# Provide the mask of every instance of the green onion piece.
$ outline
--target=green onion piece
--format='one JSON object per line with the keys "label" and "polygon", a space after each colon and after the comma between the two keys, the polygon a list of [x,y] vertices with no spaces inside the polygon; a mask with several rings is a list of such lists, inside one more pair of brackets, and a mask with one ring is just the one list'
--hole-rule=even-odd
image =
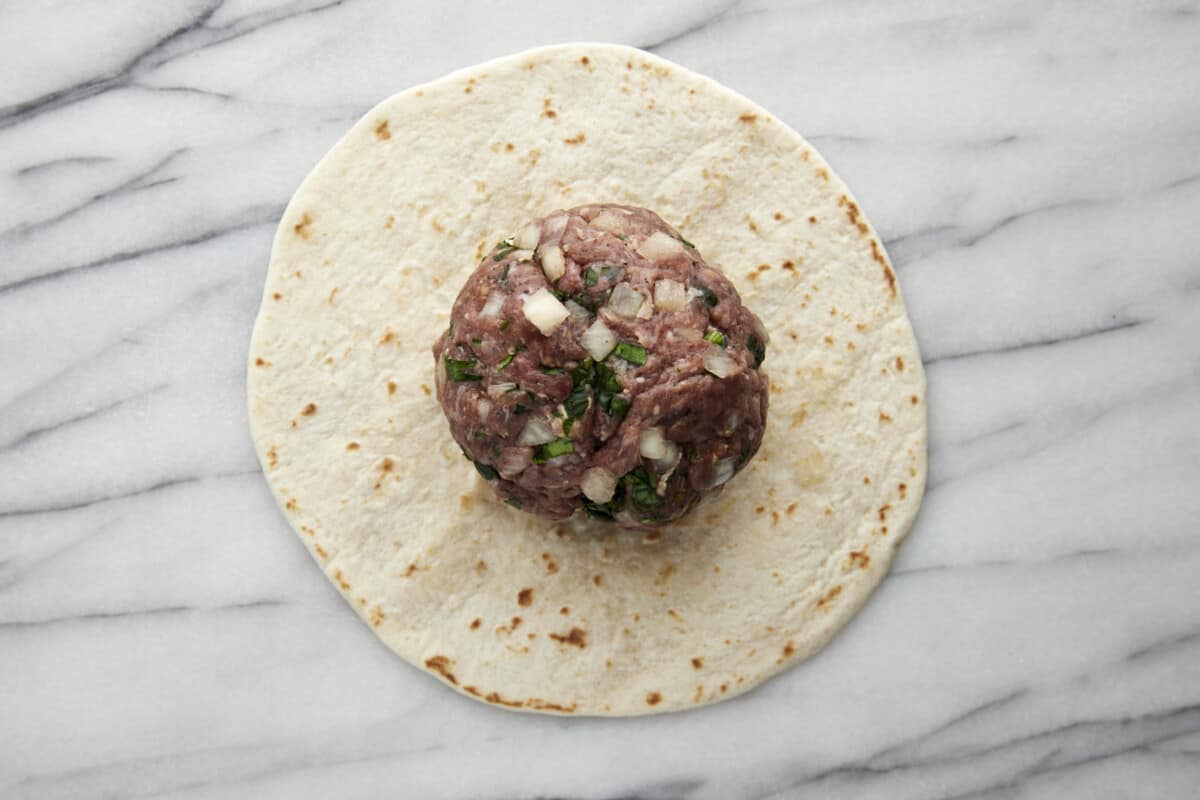
{"label": "green onion piece", "polygon": [[694,249],[695,245],[684,238],[683,239],[682,234],[679,239],[681,243],[685,245]]}
{"label": "green onion piece", "polygon": [[622,395],[614,395],[611,399],[609,406],[609,414],[619,418],[623,418],[630,408],[630,401]]}
{"label": "green onion piece", "polygon": [[562,374],[563,370],[561,368],[546,366],[548,365],[541,365],[540,368],[543,373],[549,375],[557,375]]}
{"label": "green onion piece", "polygon": [[498,477],[497,471],[491,466],[473,459],[471,459],[476,469],[482,477],[489,481],[494,480]]}
{"label": "green onion piece", "polygon": [[472,338],[471,341],[474,346],[480,346],[482,343],[482,339],[478,338]]}
{"label": "green onion piece", "polygon": [[569,435],[571,428],[572,430],[573,425],[576,420],[571,417],[567,417],[563,424],[563,430],[564,436]]}
{"label": "green onion piece", "polygon": [[504,319],[499,323],[498,330],[502,332],[508,328],[510,324],[510,320]]}
{"label": "green onion piece", "polygon": [[477,365],[475,359],[459,360],[447,357],[444,359],[447,376],[453,381],[459,382],[478,381],[482,379],[480,375],[470,371]]}
{"label": "green onion piece", "polygon": [[563,438],[559,438],[540,446],[533,457],[533,462],[537,464],[543,464],[553,458],[574,452],[574,444],[571,439]]}
{"label": "green onion piece", "polygon": [[628,488],[636,508],[641,511],[646,511],[660,506],[662,502],[656,491],[654,480],[644,467],[640,466],[623,476],[622,481]]}
{"label": "green onion piece", "polygon": [[498,252],[493,256],[494,261],[498,262],[502,260],[511,252],[517,248],[511,236],[502,240],[497,244],[496,248]]}
{"label": "green onion piece", "polygon": [[517,352],[515,349],[514,351],[509,354],[498,364],[497,369],[500,370],[504,369],[511,364]]}
{"label": "green onion piece", "polygon": [[584,282],[586,286],[594,286],[598,280],[598,276],[594,268],[588,267],[584,273]]}
{"label": "green onion piece", "polygon": [[718,303],[718,299],[715,293],[707,287],[699,284],[697,287],[700,291],[706,304],[710,307],[715,307]]}
{"label": "green onion piece", "polygon": [[646,364],[647,358],[647,352],[645,348],[634,343],[622,341],[617,343],[613,351],[614,355],[630,363],[637,365],[642,365]]}
{"label": "green onion piece", "polygon": [[720,347],[724,348],[726,345],[726,337],[720,331],[712,330],[705,334],[704,339]]}
{"label": "green onion piece", "polygon": [[509,505],[517,509],[521,509],[523,505],[519,499],[515,498],[508,498],[505,502]]}
{"label": "green onion piece", "polygon": [[765,346],[754,334],[750,334],[747,340],[747,348],[753,353],[756,368],[760,366],[765,358]]}

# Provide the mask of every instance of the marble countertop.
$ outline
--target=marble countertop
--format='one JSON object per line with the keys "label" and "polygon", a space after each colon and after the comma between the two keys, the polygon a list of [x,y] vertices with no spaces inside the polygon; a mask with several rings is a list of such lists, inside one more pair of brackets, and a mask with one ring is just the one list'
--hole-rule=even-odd
{"label": "marble countertop", "polygon": [[[658,4],[584,4],[269,0],[10,4],[0,11],[0,797],[730,798],[1194,797],[1200,781],[1200,95],[1200,9],[1195,2],[1005,3],[676,0]],[[247,435],[243,365],[275,225],[289,195],[323,152],[376,100],[459,67],[538,44],[585,39],[643,46],[742,91],[810,138],[849,183],[889,245],[928,365],[932,473],[923,511],[891,574],[858,618],[821,654],[742,698],[698,711],[638,719],[564,719],[512,714],[465,700],[389,654],[327,583],[274,508]]]}

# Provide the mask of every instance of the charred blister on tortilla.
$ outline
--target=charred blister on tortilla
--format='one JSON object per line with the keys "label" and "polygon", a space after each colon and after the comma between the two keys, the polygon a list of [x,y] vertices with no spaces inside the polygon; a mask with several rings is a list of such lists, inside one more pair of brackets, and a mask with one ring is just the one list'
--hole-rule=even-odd
{"label": "charred blister on tortilla", "polygon": [[556,520],[578,511],[628,527],[658,526],[681,517],[706,493],[724,485],[758,450],[765,423],[768,383],[759,369],[765,356],[766,330],[744,305],[729,279],[704,261],[693,245],[650,210],[616,205],[594,205],[556,212],[521,227],[486,254],[455,300],[449,327],[433,348],[439,363],[438,398],[464,454],[501,498],[514,507]]}

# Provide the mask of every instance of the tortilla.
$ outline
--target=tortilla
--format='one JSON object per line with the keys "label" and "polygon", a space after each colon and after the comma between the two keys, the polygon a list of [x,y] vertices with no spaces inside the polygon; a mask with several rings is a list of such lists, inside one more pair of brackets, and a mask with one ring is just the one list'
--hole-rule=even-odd
{"label": "tortilla", "polygon": [[[857,611],[884,574],[917,512],[926,478],[925,384],[918,350],[894,274],[880,241],[846,187],[805,140],[757,105],[702,76],[639,50],[604,44],[572,44],[536,49],[469,68],[385,100],[356,124],[302,183],[279,225],[249,356],[248,387],[253,438],[269,483],[287,519],[331,580],[387,647],[474,699],[524,711],[629,716],[693,707],[734,697],[819,650]],[[770,406],[763,448],[742,473],[678,524],[650,533],[625,531],[581,516],[556,525],[500,504],[455,445],[434,396],[432,342],[446,326],[454,296],[485,252],[523,221],[587,202],[625,203],[655,209],[727,273],[772,335],[764,368],[770,377]]]}

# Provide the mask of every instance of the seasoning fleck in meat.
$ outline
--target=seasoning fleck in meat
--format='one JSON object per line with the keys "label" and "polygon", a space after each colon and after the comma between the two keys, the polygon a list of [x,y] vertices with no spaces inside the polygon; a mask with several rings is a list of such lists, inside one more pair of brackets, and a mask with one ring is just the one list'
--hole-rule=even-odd
{"label": "seasoning fleck in meat", "polygon": [[558,520],[580,511],[633,528],[654,527],[681,517],[707,492],[717,490],[748,462],[760,445],[766,420],[768,380],[761,367],[769,337],[723,273],[705,263],[696,248],[651,210],[607,203],[557,211],[495,244],[465,284],[453,305],[450,326],[435,344],[437,394],[455,440],[500,497],[523,511]]}

